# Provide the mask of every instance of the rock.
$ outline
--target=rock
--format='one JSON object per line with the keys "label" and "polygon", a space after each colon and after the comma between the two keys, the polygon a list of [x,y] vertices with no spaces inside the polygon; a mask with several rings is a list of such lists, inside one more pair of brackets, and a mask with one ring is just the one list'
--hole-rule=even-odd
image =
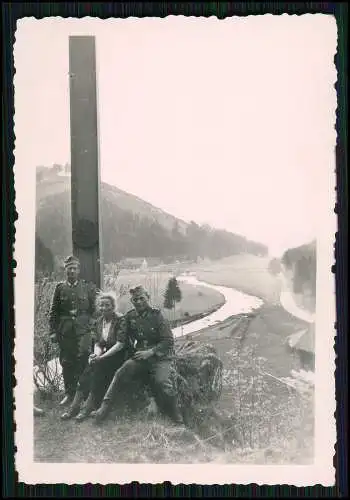
{"label": "rock", "polygon": [[[199,408],[214,402],[218,400],[222,390],[223,366],[221,361],[218,357],[215,348],[210,344],[205,344],[200,342],[190,341],[185,342],[175,342],[175,349],[173,379],[178,395],[179,405],[185,419],[189,420],[193,420],[195,414]],[[150,387],[144,385],[142,380],[130,381],[130,385],[125,392],[127,397],[124,396],[119,399],[117,394],[114,406],[119,414],[128,413],[143,412],[148,416],[156,413],[156,406],[151,394]]]}
{"label": "rock", "polygon": [[195,404],[205,404],[209,402],[218,400],[221,394],[222,388],[222,379],[223,367],[222,362],[218,357],[215,348],[210,344],[204,344],[200,342],[188,341],[175,346],[174,370],[175,382],[178,390],[180,406],[184,407]]}

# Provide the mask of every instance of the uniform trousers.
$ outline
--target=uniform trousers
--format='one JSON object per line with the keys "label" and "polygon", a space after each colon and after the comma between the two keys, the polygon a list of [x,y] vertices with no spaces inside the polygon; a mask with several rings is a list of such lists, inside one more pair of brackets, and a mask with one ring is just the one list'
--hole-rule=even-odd
{"label": "uniform trousers", "polygon": [[89,352],[74,357],[61,350],[59,358],[62,368],[62,372],[65,390],[66,394],[72,397],[74,397],[79,379],[88,364]]}
{"label": "uniform trousers", "polygon": [[65,321],[62,326],[61,333],[58,343],[60,350],[59,358],[62,368],[62,372],[66,394],[69,396],[74,397],[79,379],[88,365],[88,360],[91,346],[88,340],[88,332],[78,330],[72,321]]}
{"label": "uniform trousers", "polygon": [[149,385],[157,403],[161,410],[167,413],[173,411],[174,401],[176,394],[172,378],[172,363],[169,359],[157,360],[140,360],[128,359],[116,372],[103,399],[104,402],[110,405],[116,393],[124,391],[128,389],[128,383],[139,377],[145,384]]}

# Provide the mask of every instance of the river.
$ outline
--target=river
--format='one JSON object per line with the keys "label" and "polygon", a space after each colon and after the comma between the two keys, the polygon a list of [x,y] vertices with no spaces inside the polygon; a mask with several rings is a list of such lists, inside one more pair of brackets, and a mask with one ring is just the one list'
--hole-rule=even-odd
{"label": "river", "polygon": [[186,283],[195,286],[207,287],[220,293],[224,296],[225,302],[219,309],[205,317],[198,320],[195,320],[186,324],[172,329],[174,336],[178,337],[199,331],[210,326],[212,326],[227,319],[228,317],[242,313],[247,313],[262,305],[263,301],[256,297],[248,295],[232,288],[214,285],[199,280],[193,276],[186,276],[182,275],[177,278],[178,282]]}
{"label": "river", "polygon": [[314,323],[316,319],[315,315],[316,314],[301,308],[297,305],[292,293],[286,277],[284,273],[280,273],[279,277],[281,284],[280,302],[282,307],[293,316],[306,322],[310,324]]}
{"label": "river", "polygon": [[[247,313],[257,308],[262,305],[263,301],[256,297],[245,294],[235,289],[226,287],[209,284],[198,280],[193,276],[180,275],[177,279],[181,282],[189,284],[193,286],[204,286],[215,290],[224,296],[225,302],[219,309],[203,318],[192,321],[186,324],[172,329],[175,338],[196,332],[225,320],[229,317],[235,315],[242,313]],[[56,358],[48,362],[48,371],[52,374],[61,375],[61,366]],[[37,367],[34,367],[34,372],[40,387],[43,385],[42,375],[38,374]]]}

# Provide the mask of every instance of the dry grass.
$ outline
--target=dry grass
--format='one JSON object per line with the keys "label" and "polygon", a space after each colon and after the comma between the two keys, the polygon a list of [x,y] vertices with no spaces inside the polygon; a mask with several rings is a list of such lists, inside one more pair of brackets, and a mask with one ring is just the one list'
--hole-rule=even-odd
{"label": "dry grass", "polygon": [[143,418],[134,419],[126,418],[107,422],[105,426],[96,429],[91,420],[78,424],[74,422],[61,422],[57,413],[57,409],[47,407],[47,417],[40,420],[40,425],[36,425],[35,439],[36,443],[35,459],[38,461],[49,462],[140,463],[196,463],[205,462],[216,449],[208,444],[204,445],[196,434],[186,429],[179,429],[159,417],[148,421]]}
{"label": "dry grass", "polygon": [[103,427],[96,430],[90,420],[79,425],[74,422],[62,424],[50,409],[46,421],[42,418],[40,426],[36,426],[35,438],[37,443],[35,451],[35,461],[56,463],[60,462],[71,463],[169,463],[186,463],[190,464],[207,463],[230,463],[273,464],[294,463],[301,464],[310,462],[305,455],[301,456],[301,452],[296,443],[285,440],[280,440],[276,443],[271,442],[270,446],[256,448],[238,447],[229,442],[221,447],[211,444],[210,440],[203,439],[190,430],[176,428],[161,419],[156,419],[152,421],[130,420],[121,420],[117,422],[110,422]]}

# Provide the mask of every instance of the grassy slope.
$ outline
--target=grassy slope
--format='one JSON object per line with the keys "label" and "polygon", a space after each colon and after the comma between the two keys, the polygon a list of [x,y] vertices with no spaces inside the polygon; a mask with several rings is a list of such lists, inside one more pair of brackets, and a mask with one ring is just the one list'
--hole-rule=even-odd
{"label": "grassy slope", "polygon": [[[312,400],[304,400],[288,387],[268,377],[257,375],[251,351],[254,351],[254,358],[265,358],[264,370],[276,376],[286,376],[297,360],[291,358],[284,346],[285,338],[298,328],[299,324],[278,306],[266,304],[257,318],[251,322],[244,343],[244,350],[237,360],[231,351],[236,351],[234,340],[230,338],[232,320],[199,333],[194,340],[213,342],[224,363],[225,372],[223,394],[216,407],[222,412],[233,412],[236,423],[234,427],[243,442],[241,447],[233,447],[230,443],[233,434],[228,433],[226,445],[215,446],[217,442],[215,425],[203,432],[179,431],[157,417],[148,419],[140,415],[133,420],[110,421],[101,429],[95,429],[90,420],[79,425],[73,422],[63,423],[59,420],[59,410],[53,402],[38,402],[47,412],[47,417],[35,419],[35,460],[55,462],[125,462],[198,463],[202,462],[225,463],[310,463],[313,446],[313,423]],[[258,277],[262,270],[255,272],[256,281],[251,279],[249,289],[253,294],[253,287],[261,286],[258,296],[266,296],[266,282]],[[228,274],[233,276],[232,267],[239,267],[237,259],[229,264]],[[239,279],[243,285],[250,281]],[[248,386],[252,379],[255,387]],[[221,276],[225,274],[222,267]]]}

